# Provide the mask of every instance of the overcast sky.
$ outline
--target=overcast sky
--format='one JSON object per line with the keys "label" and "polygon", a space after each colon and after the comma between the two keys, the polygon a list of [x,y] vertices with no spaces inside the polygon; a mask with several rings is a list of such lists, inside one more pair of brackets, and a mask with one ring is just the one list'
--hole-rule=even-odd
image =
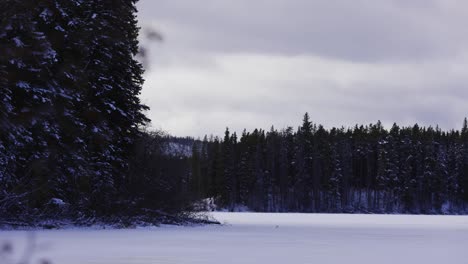
{"label": "overcast sky", "polygon": [[[244,129],[299,126],[304,113],[308,111],[313,121],[327,126],[352,126],[357,123],[366,124],[380,120],[387,126],[395,122],[404,125],[420,124],[425,125],[439,125],[444,129],[460,128],[464,117],[468,114],[468,0],[212,0],[197,1],[189,0],[139,0],[139,19],[143,29],[150,25],[163,35],[165,41],[149,43],[151,60],[141,98],[151,109],[148,113],[154,127],[178,136],[222,135],[226,127],[239,132]],[[141,41],[146,42],[144,29]]]}

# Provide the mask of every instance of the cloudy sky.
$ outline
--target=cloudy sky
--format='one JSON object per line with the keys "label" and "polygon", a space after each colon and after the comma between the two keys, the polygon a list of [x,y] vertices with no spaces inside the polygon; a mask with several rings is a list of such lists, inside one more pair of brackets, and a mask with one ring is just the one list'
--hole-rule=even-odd
{"label": "cloudy sky", "polygon": [[380,120],[387,126],[395,122],[404,125],[418,123],[424,125],[439,125],[444,129],[460,128],[464,117],[468,115],[468,12],[468,1],[461,0],[213,0],[139,0],[139,19],[143,28],[153,27],[164,36],[164,42],[149,42],[142,30],[142,40],[150,49],[150,61],[141,100],[152,108],[147,114],[153,121],[153,126],[178,136],[202,136],[206,134],[222,135],[226,126],[237,132],[244,129],[298,126],[304,113],[308,112],[313,120],[327,127],[371,123]]}

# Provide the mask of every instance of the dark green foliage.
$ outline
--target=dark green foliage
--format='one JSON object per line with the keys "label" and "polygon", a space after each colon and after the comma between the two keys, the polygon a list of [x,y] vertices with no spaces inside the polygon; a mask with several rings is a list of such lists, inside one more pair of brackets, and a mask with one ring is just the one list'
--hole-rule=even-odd
{"label": "dark green foliage", "polygon": [[[201,173],[200,178],[210,178],[202,188],[213,190],[204,196],[218,198],[218,204],[233,211],[238,206],[245,206],[255,211],[333,212],[413,213],[466,213],[466,206],[468,199],[468,121],[464,122],[462,131],[453,131],[443,132],[439,128],[404,127],[394,124],[390,130],[385,130],[380,122],[366,126],[356,126],[352,129],[334,128],[327,130],[312,123],[307,113],[303,119],[303,124],[295,133],[291,127],[280,132],[272,128],[267,134],[262,130],[256,130],[251,133],[244,131],[238,141],[233,139],[227,130],[221,147],[218,140],[206,142],[208,153],[199,161],[213,169],[210,174]],[[235,188],[231,188],[233,181],[237,183]],[[192,159],[193,163],[200,157],[196,156]]]}
{"label": "dark green foliage", "polygon": [[[187,153],[183,151],[178,151],[177,148],[190,148],[193,141],[184,142],[185,140],[180,142],[160,133],[152,132],[147,132],[142,135],[134,146],[129,164],[129,173],[123,184],[122,196],[118,199],[122,207],[120,211],[123,212],[131,210],[141,214],[148,210],[155,211],[161,211],[173,214],[189,209],[190,202],[196,199],[202,195],[199,188],[201,187],[200,174],[194,178],[191,169],[198,172],[200,164],[199,152],[197,148],[192,149],[198,153],[189,160],[190,155],[195,153]],[[189,189],[193,190],[193,196],[189,193]]]}
{"label": "dark green foliage", "polygon": [[62,200],[77,212],[100,215],[114,214],[120,210],[119,199],[127,190],[130,157],[135,146],[142,136],[139,130],[148,120],[142,112],[148,108],[141,104],[138,96],[141,90],[143,68],[134,58],[138,49],[135,1],[122,0],[112,1],[100,0],[92,1],[70,0],[7,0],[0,4],[0,44],[0,144],[0,210],[13,214],[46,212],[53,197]]}

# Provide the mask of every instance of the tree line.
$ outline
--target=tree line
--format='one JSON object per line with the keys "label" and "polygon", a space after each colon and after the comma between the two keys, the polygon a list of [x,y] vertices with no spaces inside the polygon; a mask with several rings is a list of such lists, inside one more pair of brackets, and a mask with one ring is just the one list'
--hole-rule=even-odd
{"label": "tree line", "polygon": [[310,121],[309,116],[306,112],[301,126],[295,131],[290,127],[279,131],[273,128],[269,132],[257,128],[252,132],[244,131],[240,137],[226,129],[224,138],[213,137],[202,140],[194,141],[191,162],[190,184],[193,196],[197,198],[215,197],[219,206],[233,211],[243,207],[255,211],[269,212],[398,213],[436,214],[445,213],[466,213],[468,198],[468,126],[466,118],[461,131],[443,131],[439,128],[414,126],[410,127],[399,127],[396,123],[388,130],[379,122],[365,126],[356,126],[352,128],[337,128],[327,129]]}

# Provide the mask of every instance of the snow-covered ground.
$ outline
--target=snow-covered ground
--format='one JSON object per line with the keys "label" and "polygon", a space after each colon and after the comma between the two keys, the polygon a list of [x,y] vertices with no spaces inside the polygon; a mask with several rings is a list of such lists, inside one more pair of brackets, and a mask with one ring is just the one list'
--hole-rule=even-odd
{"label": "snow-covered ground", "polygon": [[[393,215],[337,215],[315,214],[268,214],[246,213],[213,213],[214,217],[226,224],[222,226],[181,227],[166,226],[157,228],[149,228],[122,230],[73,229],[65,230],[39,231],[34,232],[38,247],[35,254],[37,258],[48,257],[54,264],[121,264],[188,263],[221,264],[227,263],[310,264],[314,263],[321,264],[333,263],[354,264],[421,263],[425,264],[438,263],[463,264],[468,262],[468,216],[415,216]],[[12,241],[18,251],[28,240],[28,232],[20,231],[0,231],[0,241]]]}

